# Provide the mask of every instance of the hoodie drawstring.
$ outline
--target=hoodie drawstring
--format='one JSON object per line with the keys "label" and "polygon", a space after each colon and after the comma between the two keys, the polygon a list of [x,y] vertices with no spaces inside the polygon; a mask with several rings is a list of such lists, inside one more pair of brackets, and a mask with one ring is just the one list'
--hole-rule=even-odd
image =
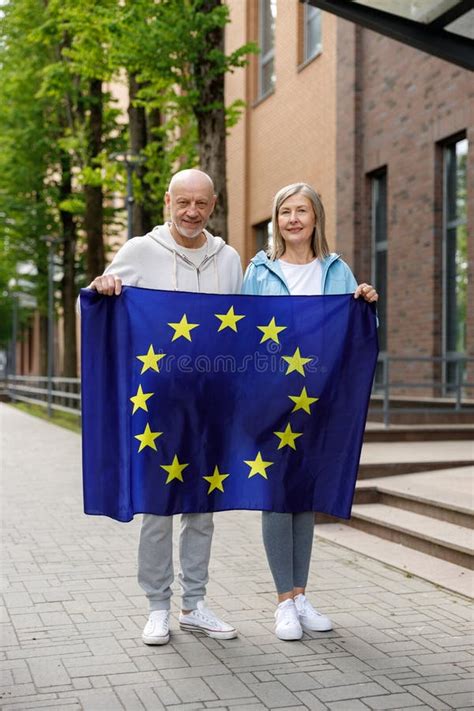
{"label": "hoodie drawstring", "polygon": [[219,274],[217,266],[217,262],[216,255],[215,253],[212,257],[214,267],[216,282],[216,293],[220,293]]}
{"label": "hoodie drawstring", "polygon": [[173,251],[173,288],[176,292],[178,288],[177,283],[177,260],[176,251]]}

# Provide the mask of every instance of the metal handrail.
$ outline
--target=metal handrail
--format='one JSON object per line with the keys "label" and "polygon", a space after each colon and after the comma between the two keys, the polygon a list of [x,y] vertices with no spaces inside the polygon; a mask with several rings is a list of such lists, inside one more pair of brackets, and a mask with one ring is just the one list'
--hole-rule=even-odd
{"label": "metal handrail", "polygon": [[[382,377],[380,383],[375,383],[372,392],[372,403],[382,397],[382,407],[375,407],[371,404],[371,413],[382,413],[385,427],[389,427],[392,413],[395,409],[398,414],[421,413],[445,413],[450,410],[456,413],[466,409],[474,414],[474,399],[468,398],[464,394],[474,388],[474,382],[463,381],[462,375],[464,366],[468,363],[474,363],[474,358],[457,354],[442,356],[392,356],[384,353],[379,356],[379,362],[382,366]],[[53,409],[80,415],[80,378],[54,376],[54,377],[41,376],[9,375],[5,381],[3,389],[6,395],[13,399],[43,406]],[[451,384],[432,379],[421,382],[390,381],[391,366],[395,363],[411,363],[423,362],[428,363],[456,363],[455,381]],[[418,399],[416,407],[393,407],[394,395],[392,390],[401,389],[408,390],[429,389],[433,391],[445,390],[447,386],[452,390],[452,396],[430,396],[434,406],[427,407],[422,398]],[[441,408],[441,403],[446,406]]]}
{"label": "metal handrail", "polygon": [[81,398],[80,391],[80,379],[71,377],[58,377],[14,375],[9,375],[6,379],[3,390],[10,399],[42,406],[48,408],[48,415],[52,409],[80,416],[81,412],[80,403]]}
{"label": "metal handrail", "polygon": [[[391,410],[390,402],[393,396],[391,389],[415,389],[426,388],[434,390],[448,388],[453,391],[453,398],[446,397],[433,399],[446,401],[454,400],[453,411],[459,413],[463,408],[463,404],[468,407],[474,403],[465,403],[466,398],[463,399],[463,393],[474,388],[474,382],[463,381],[462,370],[468,363],[474,363],[474,358],[460,354],[451,354],[443,356],[392,356],[383,352],[379,357],[378,363],[382,364],[382,383],[374,383],[372,395],[382,394],[383,398],[382,408],[371,408],[372,412],[382,412],[384,425],[386,428],[390,426]],[[432,379],[421,383],[417,382],[390,381],[390,367],[392,363],[416,363],[421,362],[442,364],[447,363],[455,363],[455,379],[454,384]],[[420,407],[403,408],[397,407],[396,410],[399,414],[420,413],[424,410]],[[442,409],[430,407],[428,412],[435,413],[446,413],[446,408]]]}

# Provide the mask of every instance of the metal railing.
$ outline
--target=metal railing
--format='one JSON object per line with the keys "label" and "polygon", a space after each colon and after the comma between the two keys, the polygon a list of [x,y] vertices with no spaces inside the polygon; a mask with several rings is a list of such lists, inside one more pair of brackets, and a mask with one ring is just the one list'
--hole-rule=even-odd
{"label": "metal railing", "polygon": [[[474,363],[474,359],[458,355],[442,357],[409,357],[381,354],[377,365],[380,378],[374,382],[370,407],[370,415],[375,415],[382,418],[385,427],[389,427],[393,414],[441,414],[465,412],[471,412],[474,420],[474,382],[467,382],[468,363]],[[29,376],[18,376],[10,375],[4,380],[3,393],[11,399],[47,407],[49,415],[53,409],[77,415],[81,415],[80,394],[80,378]],[[432,374],[438,366],[440,376],[420,381],[415,379],[416,373],[413,380],[407,378],[392,380],[391,375],[397,364],[403,365],[428,363]],[[446,364],[455,363],[455,376],[452,382],[447,383],[441,374],[446,373]],[[432,395],[421,395],[419,391],[430,392]],[[402,404],[408,401],[414,401],[416,405]],[[411,391],[418,393],[413,396],[406,395]]]}
{"label": "metal railing", "polygon": [[4,382],[4,394],[12,400],[19,401],[46,407],[49,415],[54,410],[71,413],[79,416],[81,412],[80,397],[80,378],[54,377],[9,375]]}
{"label": "metal railing", "polygon": [[[467,380],[469,362],[474,364],[474,359],[463,355],[455,354],[442,357],[418,356],[393,356],[380,353],[376,369],[381,373],[381,380],[375,380],[372,392],[370,414],[382,414],[384,426],[389,427],[393,412],[400,414],[421,414],[429,412],[431,414],[459,413],[467,410],[471,412],[474,418],[474,383]],[[431,372],[438,368],[440,377],[433,377],[421,381],[414,379],[392,379],[392,372],[397,364],[429,364]],[[449,366],[454,366],[454,378],[447,382],[445,377]],[[416,400],[416,406],[404,406],[400,403],[407,399]],[[378,398],[382,398],[382,407],[375,407],[374,404]],[[415,391],[415,396],[407,397],[407,391]],[[420,391],[430,392],[430,395],[419,395]],[[404,395],[397,395],[396,391],[402,391]]]}

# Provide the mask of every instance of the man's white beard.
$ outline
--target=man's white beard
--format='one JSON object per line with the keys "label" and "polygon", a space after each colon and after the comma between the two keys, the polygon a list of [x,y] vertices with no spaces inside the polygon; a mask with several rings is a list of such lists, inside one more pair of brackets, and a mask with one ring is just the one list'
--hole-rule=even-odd
{"label": "man's white beard", "polygon": [[173,220],[173,225],[180,236],[189,239],[195,239],[200,236],[203,231],[201,226],[198,227],[193,231],[190,229],[179,228],[177,224]]}

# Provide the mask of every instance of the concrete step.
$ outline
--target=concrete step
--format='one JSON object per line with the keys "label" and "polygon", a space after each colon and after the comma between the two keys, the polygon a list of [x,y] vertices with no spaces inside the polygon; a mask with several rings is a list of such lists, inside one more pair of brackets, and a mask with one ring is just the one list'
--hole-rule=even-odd
{"label": "concrete step", "polygon": [[474,425],[470,424],[464,424],[452,425],[448,424],[442,425],[393,425],[388,428],[383,427],[378,423],[368,421],[364,435],[364,442],[418,442],[437,441],[442,440],[446,441],[474,439]]}
{"label": "concrete step", "polygon": [[445,521],[469,529],[474,529],[474,518],[471,513],[466,513],[432,501],[428,498],[415,498],[404,493],[396,493],[382,490],[378,487],[362,487],[356,489],[354,500],[354,505],[377,504],[382,504],[394,508],[412,512],[441,521]]}
{"label": "concrete step", "polygon": [[[474,424],[474,400],[463,399],[461,406],[456,409],[456,403],[454,398],[393,396],[390,399],[390,424],[408,425],[461,424]],[[369,408],[369,420],[376,422],[383,422],[383,397],[380,393],[371,396]]]}
{"label": "concrete step", "polygon": [[416,549],[428,554],[470,569],[474,568],[473,543],[473,535],[472,531],[462,526],[384,504],[356,504],[352,509],[351,526],[393,542],[400,543],[407,547]]}
{"label": "concrete step", "polygon": [[460,468],[411,474],[358,481],[355,494],[354,503],[359,504],[379,503],[420,514],[436,519],[449,522],[470,529],[474,528],[474,492],[473,481],[474,469],[470,467],[460,467]]}
{"label": "concrete step", "polygon": [[463,467],[474,464],[474,442],[469,439],[454,441],[439,440],[428,443],[415,441],[373,442],[364,442],[359,469],[359,480],[364,479],[440,469],[450,469],[456,467]]}
{"label": "concrete step", "polygon": [[428,461],[422,462],[418,461],[376,462],[361,462],[359,466],[358,475],[359,480],[376,478],[381,477],[390,477],[403,474],[408,474],[420,472],[428,472],[436,470],[445,470],[449,468],[465,467],[467,465],[474,465],[474,459],[470,460],[463,459],[455,460],[442,459],[438,461]]}
{"label": "concrete step", "polygon": [[469,570],[463,567],[405,546],[353,528],[345,523],[318,523],[319,514],[316,514],[315,536],[384,563],[388,566],[404,571],[407,577],[418,577],[431,582],[439,586],[470,598],[474,596],[473,578]]}

